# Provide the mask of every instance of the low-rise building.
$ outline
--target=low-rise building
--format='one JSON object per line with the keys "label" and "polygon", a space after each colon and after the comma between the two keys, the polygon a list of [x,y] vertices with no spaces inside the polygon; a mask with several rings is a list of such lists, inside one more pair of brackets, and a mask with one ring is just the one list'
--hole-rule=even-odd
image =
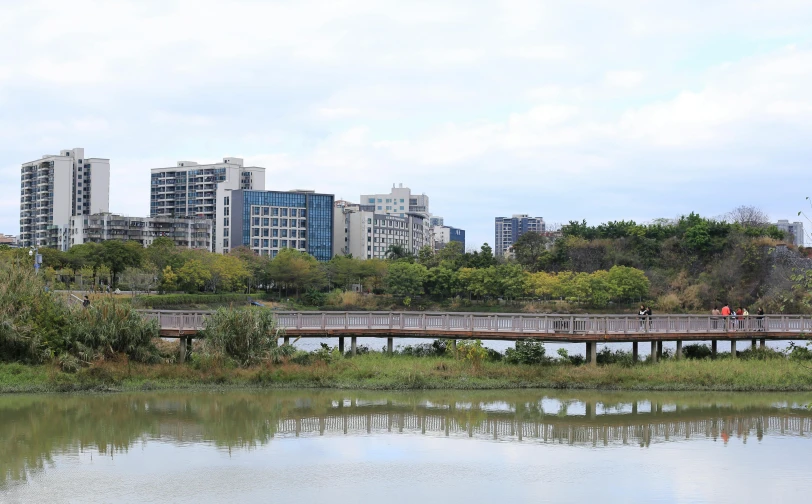
{"label": "low-rise building", "polygon": [[378,214],[396,215],[404,218],[409,213],[414,214],[418,214],[427,219],[430,217],[429,202],[429,197],[424,194],[419,195],[411,193],[411,189],[400,184],[396,188],[394,183],[390,193],[365,195],[361,195],[360,205],[373,207],[373,211]]}
{"label": "low-rise building", "polygon": [[320,261],[329,261],[333,255],[333,224],[334,194],[321,194],[308,190],[279,191],[235,190],[220,187],[217,191],[217,217],[215,252],[226,253],[237,247],[248,247],[259,255],[274,257],[283,249],[291,248],[309,253]]}
{"label": "low-rise building", "polygon": [[438,251],[445,247],[450,242],[460,242],[464,251],[465,249],[465,230],[449,226],[439,225],[434,225],[432,228],[432,232],[434,243],[434,247],[435,251]]}
{"label": "low-rise building", "polygon": [[18,245],[18,240],[16,236],[7,235],[0,233],[0,246],[4,245],[9,247],[16,248]]}
{"label": "low-rise building", "polygon": [[165,237],[172,239],[176,246],[190,248],[211,250],[212,242],[212,220],[193,217],[171,217],[167,216],[149,217],[131,217],[108,213],[100,213],[72,217],[67,243],[71,246],[91,242],[98,243],[109,240],[135,241],[147,248],[156,238]]}

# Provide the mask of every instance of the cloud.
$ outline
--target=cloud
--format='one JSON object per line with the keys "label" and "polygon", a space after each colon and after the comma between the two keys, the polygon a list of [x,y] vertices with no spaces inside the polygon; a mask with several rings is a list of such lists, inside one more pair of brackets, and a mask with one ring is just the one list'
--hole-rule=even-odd
{"label": "cloud", "polygon": [[[584,6],[572,3],[514,0],[493,4],[462,1],[403,3],[389,0],[271,2],[198,0],[102,2],[33,0],[5,7],[0,24],[0,43],[9,48],[0,58],[0,194],[3,202],[17,202],[20,164],[61,148],[84,146],[88,155],[111,158],[114,210],[146,213],[150,167],[172,165],[179,158],[210,162],[231,154],[244,157],[247,163],[268,167],[271,188],[309,187],[353,200],[399,181],[431,196],[433,211],[467,231],[470,246],[492,240],[493,216],[523,212],[545,216],[549,221],[630,219],[644,220],[694,211],[716,216],[740,204],[755,204],[779,219],[794,216],[806,195],[803,185],[786,182],[803,178],[812,150],[807,141],[812,125],[812,49],[805,34],[812,21],[812,8],[805,1],[783,0],[744,9],[734,0],[713,3],[690,1],[676,5],[628,0]],[[14,233],[18,225],[17,204],[0,205],[0,232]],[[737,190],[721,190],[708,179],[734,173]]]}

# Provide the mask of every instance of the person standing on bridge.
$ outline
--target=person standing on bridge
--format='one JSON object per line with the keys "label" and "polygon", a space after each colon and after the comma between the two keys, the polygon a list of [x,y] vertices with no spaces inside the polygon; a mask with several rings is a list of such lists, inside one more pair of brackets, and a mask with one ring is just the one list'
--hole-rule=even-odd
{"label": "person standing on bridge", "polygon": [[651,320],[652,315],[652,311],[650,306],[647,306],[645,310],[646,316],[648,323],[649,328],[651,328],[652,324],[652,318]]}
{"label": "person standing on bridge", "polygon": [[712,328],[717,330],[718,326],[718,318],[721,314],[720,310],[718,308],[715,304],[712,310]]}
{"label": "person standing on bridge", "polygon": [[757,311],[757,321],[758,331],[764,331],[763,321],[764,317],[764,312],[763,307],[759,307]]}
{"label": "person standing on bridge", "polygon": [[641,330],[645,328],[645,322],[647,311],[645,306],[641,304],[640,308],[638,313],[640,321],[640,328]]}
{"label": "person standing on bridge", "polygon": [[723,318],[726,328],[727,328],[729,318],[730,318],[731,314],[731,310],[728,303],[725,303],[725,304],[721,310],[721,314],[724,319]]}
{"label": "person standing on bridge", "polygon": [[737,330],[742,330],[743,328],[744,311],[742,307],[740,306],[736,309]]}

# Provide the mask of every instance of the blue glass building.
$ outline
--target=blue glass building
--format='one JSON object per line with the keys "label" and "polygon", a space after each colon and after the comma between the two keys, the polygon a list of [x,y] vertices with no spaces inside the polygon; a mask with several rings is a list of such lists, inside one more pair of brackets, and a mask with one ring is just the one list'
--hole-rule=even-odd
{"label": "blue glass building", "polygon": [[244,246],[254,250],[257,254],[275,257],[281,249],[290,248],[305,251],[320,261],[329,261],[333,255],[333,225],[334,195],[322,194],[306,191],[275,191],[237,190],[230,192],[230,220],[229,224],[230,248]]}

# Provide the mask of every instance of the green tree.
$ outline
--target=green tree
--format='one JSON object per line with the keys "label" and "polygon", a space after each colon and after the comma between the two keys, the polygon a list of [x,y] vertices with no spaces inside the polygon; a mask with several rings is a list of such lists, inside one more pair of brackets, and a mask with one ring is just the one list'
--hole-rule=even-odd
{"label": "green tree", "polygon": [[387,292],[396,296],[416,296],[424,293],[423,285],[427,275],[427,270],[424,265],[402,261],[398,261],[390,264],[386,280]]}
{"label": "green tree", "polygon": [[196,292],[202,289],[205,284],[211,279],[211,271],[205,266],[204,262],[198,259],[192,259],[187,261],[177,272],[177,282],[188,292]]}
{"label": "green tree", "polygon": [[515,256],[517,262],[523,266],[529,271],[539,271],[543,263],[543,258],[550,254],[547,250],[548,239],[539,233],[533,232],[526,232],[513,244],[513,249]]}
{"label": "green tree", "polygon": [[629,301],[630,300],[641,300],[649,295],[650,281],[641,270],[624,266],[613,266],[608,273],[608,282],[614,294],[613,297],[619,300]]}
{"label": "green tree", "polygon": [[425,281],[425,287],[427,292],[434,296],[441,298],[447,298],[457,291],[457,281],[455,273],[452,269],[443,266],[439,266],[428,269]]}
{"label": "green tree", "polygon": [[119,274],[129,267],[137,267],[141,265],[144,254],[143,248],[138,242],[132,241],[123,242],[118,240],[108,240],[101,243],[101,263],[109,268],[111,274],[113,287],[117,284]]}

